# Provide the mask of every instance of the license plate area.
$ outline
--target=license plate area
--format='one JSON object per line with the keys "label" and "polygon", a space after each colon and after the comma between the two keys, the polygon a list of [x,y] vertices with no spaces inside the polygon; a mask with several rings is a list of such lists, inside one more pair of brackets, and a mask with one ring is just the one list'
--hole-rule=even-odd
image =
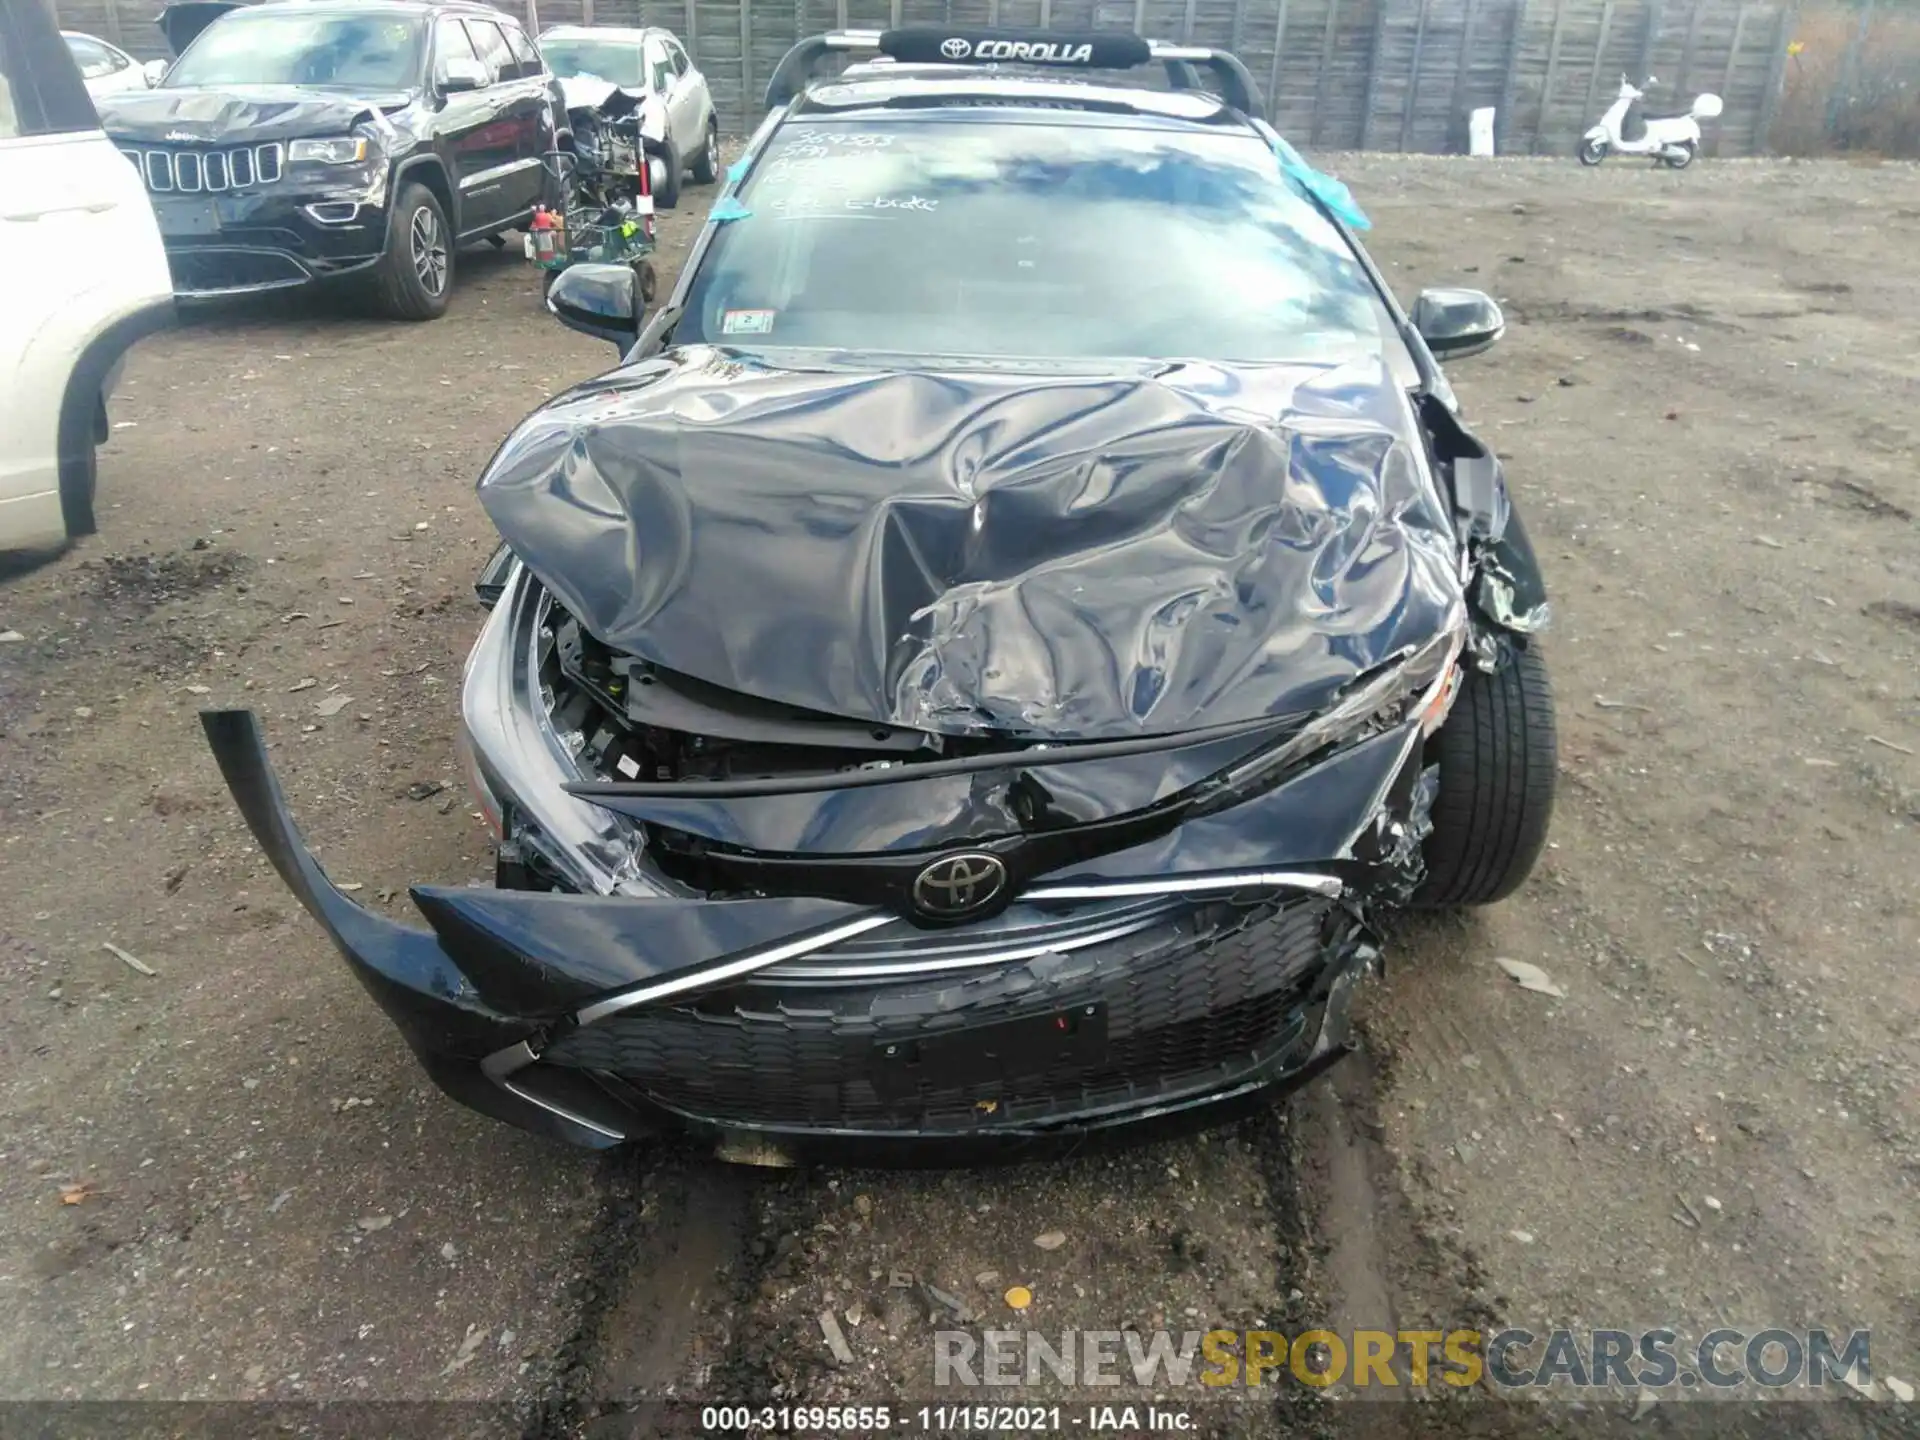
{"label": "license plate area", "polygon": [[220,224],[216,202],[211,198],[167,197],[155,196],[152,201],[161,234],[172,236],[210,236],[220,233]]}
{"label": "license plate area", "polygon": [[996,1023],[940,1032],[909,1040],[875,1044],[870,1071],[876,1093],[885,1100],[907,1099],[927,1091],[966,1088],[991,1092],[1044,1078],[1058,1071],[1082,1071],[1097,1068],[1108,1051],[1108,1018],[1105,1004],[1092,1003]]}

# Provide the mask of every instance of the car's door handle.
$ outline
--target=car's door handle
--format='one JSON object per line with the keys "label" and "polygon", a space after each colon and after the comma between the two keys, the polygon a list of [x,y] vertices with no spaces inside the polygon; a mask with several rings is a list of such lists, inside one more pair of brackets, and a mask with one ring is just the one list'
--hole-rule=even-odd
{"label": "car's door handle", "polygon": [[0,221],[31,222],[50,215],[79,212],[94,214],[106,213],[117,207],[117,201],[109,200],[95,202],[59,204],[32,209],[0,212]]}

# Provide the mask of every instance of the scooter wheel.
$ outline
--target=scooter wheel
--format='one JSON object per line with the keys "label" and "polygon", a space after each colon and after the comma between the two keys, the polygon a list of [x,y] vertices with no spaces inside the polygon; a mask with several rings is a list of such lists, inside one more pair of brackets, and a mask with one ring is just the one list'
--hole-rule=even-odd
{"label": "scooter wheel", "polygon": [[1592,138],[1583,138],[1576,151],[1577,157],[1581,164],[1587,166],[1596,166],[1606,159],[1610,148],[1606,141]]}
{"label": "scooter wheel", "polygon": [[1663,154],[1662,159],[1668,167],[1677,170],[1683,169],[1690,165],[1696,156],[1697,152],[1697,147],[1694,142],[1688,141],[1681,146],[1681,155]]}

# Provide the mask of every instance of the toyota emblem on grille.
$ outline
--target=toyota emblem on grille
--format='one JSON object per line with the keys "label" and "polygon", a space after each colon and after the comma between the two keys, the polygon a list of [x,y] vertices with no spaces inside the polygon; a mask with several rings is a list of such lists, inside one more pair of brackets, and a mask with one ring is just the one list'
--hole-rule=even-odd
{"label": "toyota emblem on grille", "polygon": [[1000,895],[1007,882],[1007,872],[1003,863],[990,853],[968,852],[944,857],[931,863],[920,871],[913,884],[913,898],[917,907],[928,916],[954,918],[982,909]]}
{"label": "toyota emblem on grille", "polygon": [[971,50],[971,45],[966,39],[955,37],[944,40],[940,46],[941,53],[949,59],[960,60],[967,58]]}

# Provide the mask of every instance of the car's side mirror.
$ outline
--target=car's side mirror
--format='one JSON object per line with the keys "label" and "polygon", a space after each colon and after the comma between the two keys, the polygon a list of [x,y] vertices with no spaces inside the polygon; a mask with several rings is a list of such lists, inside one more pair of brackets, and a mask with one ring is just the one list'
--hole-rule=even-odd
{"label": "car's side mirror", "polygon": [[150,88],[158,86],[164,78],[169,67],[166,61],[160,60],[152,60],[145,63],[141,68],[146,84]]}
{"label": "car's side mirror", "polygon": [[489,74],[484,64],[475,58],[455,56],[447,59],[444,68],[437,81],[438,92],[443,95],[475,91],[485,88],[489,82]]}
{"label": "car's side mirror", "polygon": [[547,307],[567,328],[613,343],[623,355],[639,339],[645,307],[634,270],[630,265],[605,263],[578,263],[560,272],[547,293]]}
{"label": "car's side mirror", "polygon": [[1504,335],[1505,323],[1501,309],[1491,297],[1478,290],[1448,287],[1423,290],[1417,300],[1410,318],[1435,359],[1444,362],[1484,352]]}

